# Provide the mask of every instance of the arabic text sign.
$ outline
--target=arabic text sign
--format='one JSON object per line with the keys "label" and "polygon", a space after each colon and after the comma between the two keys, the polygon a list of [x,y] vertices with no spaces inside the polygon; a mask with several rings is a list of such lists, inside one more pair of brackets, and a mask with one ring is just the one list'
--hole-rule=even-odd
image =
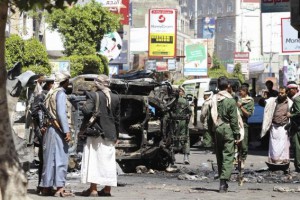
{"label": "arabic text sign", "polygon": [[261,3],[261,11],[262,13],[271,12],[290,12],[290,0],[262,0]]}
{"label": "arabic text sign", "polygon": [[122,18],[121,20],[121,24],[124,25],[128,25],[129,23],[129,0],[96,0],[99,1],[101,4],[102,2],[103,7],[105,7],[109,8],[110,11],[117,14],[120,14]]}
{"label": "arabic text sign", "polygon": [[177,11],[174,9],[150,9],[149,12],[149,57],[175,57],[176,55],[176,27]]}

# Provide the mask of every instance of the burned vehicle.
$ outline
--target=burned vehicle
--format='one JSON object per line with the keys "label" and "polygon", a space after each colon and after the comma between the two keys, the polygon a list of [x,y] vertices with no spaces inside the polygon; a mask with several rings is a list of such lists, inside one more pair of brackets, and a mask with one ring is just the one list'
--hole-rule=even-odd
{"label": "burned vehicle", "polygon": [[[150,78],[140,78],[135,80],[115,79],[111,79],[110,89],[119,95],[120,99],[120,130],[118,142],[116,145],[116,158],[118,163],[125,172],[134,169],[137,165],[142,164],[152,168],[162,170],[174,162],[174,142],[179,139],[177,136],[177,120],[182,120],[189,119],[188,112],[182,112],[179,116],[174,114],[176,109],[178,97],[178,92],[172,88],[171,84],[167,82],[163,83],[159,83]],[[85,91],[94,91],[94,79],[98,75],[82,75],[70,80],[71,85],[69,98],[72,103],[72,123],[74,126],[75,137],[79,130],[81,123],[83,117],[81,113],[80,108],[85,101]],[[82,142],[79,140],[74,143],[78,143],[77,148],[77,152],[82,150]]]}

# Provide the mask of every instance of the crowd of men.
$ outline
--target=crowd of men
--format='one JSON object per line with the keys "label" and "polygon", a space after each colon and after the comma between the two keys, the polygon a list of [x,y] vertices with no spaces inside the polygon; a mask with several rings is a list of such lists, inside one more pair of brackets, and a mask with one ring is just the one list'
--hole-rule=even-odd
{"label": "crowd of men", "polygon": [[[219,77],[218,82],[218,92],[213,95],[211,91],[206,91],[204,94],[205,101],[202,107],[200,120],[204,125],[205,132],[203,138],[203,147],[209,147],[214,146],[214,150],[216,154],[218,169],[218,173],[220,181],[219,192],[227,192],[228,188],[227,182],[230,178],[232,170],[236,161],[235,152],[238,151],[241,161],[241,169],[245,168],[244,167],[248,152],[248,118],[254,113],[254,100],[249,94],[249,84],[242,84],[237,93],[234,93],[231,86],[226,77]],[[298,128],[300,123],[300,95],[297,84],[293,82],[289,82],[287,87],[280,87],[279,92],[273,89],[273,81],[266,81],[267,90],[259,101],[259,105],[265,107],[261,135],[263,138],[268,131],[270,133],[268,157],[268,163],[274,165],[282,165],[289,164],[290,160],[290,141],[293,143],[292,147],[295,159],[294,160],[295,171],[300,173],[300,129]]]}
{"label": "crowd of men", "polygon": [[[55,74],[55,80],[45,79],[37,82],[37,88],[32,106],[32,114],[36,136],[36,144],[39,148],[39,157],[40,161],[39,172],[38,193],[45,196],[54,196],[58,197],[75,196],[72,192],[65,189],[68,161],[68,143],[71,139],[68,103],[66,91],[69,84],[70,74],[64,72]],[[118,141],[120,114],[120,101],[118,96],[109,89],[109,78],[105,75],[99,75],[94,82],[97,92],[86,92],[86,101],[82,108],[82,112],[84,116],[79,135],[85,139],[81,169],[81,182],[90,184],[89,188],[81,192],[81,196],[111,196],[111,186],[117,186],[117,178],[115,152],[115,145]],[[218,91],[215,95],[212,91],[205,91],[204,96],[205,101],[202,107],[200,119],[205,131],[203,141],[204,147],[214,148],[217,161],[220,183],[219,192],[227,192],[230,178],[236,160],[235,156],[236,148],[240,151],[241,168],[244,168],[248,152],[248,118],[254,113],[254,100],[249,94],[249,85],[243,83],[236,94],[226,77],[218,77]],[[280,87],[278,92],[272,89],[274,84],[270,81],[266,83],[268,91],[259,103],[265,107],[261,136],[265,135],[267,131],[270,131],[268,162],[275,164],[289,163],[290,157],[290,139],[292,139],[295,159],[294,163],[296,171],[300,173],[300,130],[298,126],[300,122],[300,97],[297,84],[290,82],[287,87]],[[176,134],[182,139],[177,141],[184,156],[184,164],[190,164],[189,157],[190,150],[188,126],[188,119],[178,120],[178,128]],[[184,88],[179,87],[178,106],[174,112],[181,112],[188,107],[188,115],[192,114],[188,102],[184,95]],[[97,185],[105,186],[98,192]],[[45,110],[41,109],[41,104],[45,106]]]}
{"label": "crowd of men", "polygon": [[[66,91],[69,84],[70,74],[66,72],[59,72],[55,74],[55,79],[39,79],[34,94],[34,99],[31,108],[31,112],[34,124],[36,144],[39,148],[39,154],[40,163],[38,171],[39,177],[37,191],[40,195],[60,197],[75,196],[72,192],[65,189],[68,164],[68,143],[71,139],[71,134],[69,125],[70,115],[68,107],[69,102],[67,98]],[[109,87],[109,78],[105,75],[100,75],[94,80],[97,92],[86,92],[87,102],[83,105],[82,112],[84,117],[81,129],[82,133],[88,132],[85,130],[91,127],[89,122],[91,119],[96,120],[92,123],[94,129],[96,126],[96,135],[78,134],[86,139],[83,152],[81,170],[81,183],[90,183],[90,187],[81,193],[82,196],[111,196],[111,186],[117,186],[117,177],[115,155],[115,145],[117,141],[119,129],[120,106],[119,97],[110,91]],[[105,186],[102,190],[98,191],[97,185]],[[98,109],[97,113],[93,112]]]}

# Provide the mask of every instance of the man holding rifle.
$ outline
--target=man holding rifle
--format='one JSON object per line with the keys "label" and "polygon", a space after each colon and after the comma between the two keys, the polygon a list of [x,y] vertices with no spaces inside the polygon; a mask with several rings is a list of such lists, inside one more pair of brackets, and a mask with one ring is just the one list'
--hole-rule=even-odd
{"label": "man holding rifle", "polygon": [[68,164],[68,143],[71,139],[71,137],[68,120],[67,109],[67,97],[65,93],[69,83],[70,74],[66,72],[59,72],[55,74],[55,79],[56,85],[49,92],[46,97],[45,102],[45,106],[48,112],[51,117],[48,116],[48,128],[44,136],[43,143],[43,153],[44,163],[41,183],[40,186],[43,187],[42,195],[48,196],[53,195],[52,191],[52,187],[56,187],[56,191],[54,196],[62,197],[74,195],[65,191],[64,188],[66,181],[67,170]]}

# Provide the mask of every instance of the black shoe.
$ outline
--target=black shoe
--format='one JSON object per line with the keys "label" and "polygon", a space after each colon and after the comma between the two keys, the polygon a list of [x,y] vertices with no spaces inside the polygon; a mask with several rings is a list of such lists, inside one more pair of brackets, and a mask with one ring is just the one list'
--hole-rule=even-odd
{"label": "black shoe", "polygon": [[226,193],[228,190],[228,185],[225,179],[221,179],[220,182],[219,194],[220,193]]}

